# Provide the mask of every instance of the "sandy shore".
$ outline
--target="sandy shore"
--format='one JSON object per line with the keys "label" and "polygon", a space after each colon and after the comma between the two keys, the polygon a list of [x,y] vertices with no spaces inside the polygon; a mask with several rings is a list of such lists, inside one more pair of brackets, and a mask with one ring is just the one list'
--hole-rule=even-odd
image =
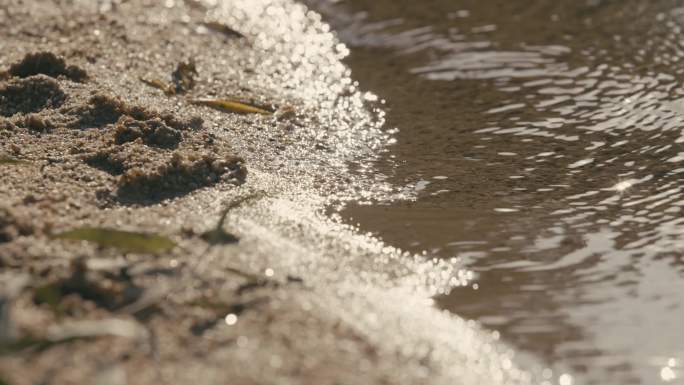
{"label": "sandy shore", "polygon": [[[498,341],[498,335],[432,307],[430,296],[465,283],[471,277],[454,262],[435,261],[401,252],[324,215],[326,206],[352,199],[384,198],[396,191],[370,172],[349,172],[367,167],[389,141],[372,95],[360,91],[341,61],[346,52],[316,14],[290,1],[224,1],[217,4],[191,1],[8,1],[0,9],[0,138],[0,267],[0,383],[194,384],[477,384],[532,383],[532,375],[515,367],[513,353]],[[231,97],[269,112],[265,114],[239,114],[195,104],[192,100]],[[89,242],[61,239],[84,229],[108,230]],[[174,72],[185,62],[195,65],[191,82],[179,81]],[[138,239],[116,242],[121,231],[152,236],[141,247]],[[149,84],[168,85],[172,92]]]}

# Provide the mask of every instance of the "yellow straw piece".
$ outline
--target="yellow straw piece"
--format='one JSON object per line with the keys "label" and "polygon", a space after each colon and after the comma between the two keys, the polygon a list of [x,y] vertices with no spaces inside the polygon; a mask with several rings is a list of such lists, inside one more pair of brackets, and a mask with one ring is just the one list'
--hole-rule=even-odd
{"label": "yellow straw piece", "polygon": [[246,114],[251,113],[269,115],[273,113],[264,109],[235,100],[225,99],[191,99],[190,103],[198,105],[202,105],[222,110],[229,112]]}

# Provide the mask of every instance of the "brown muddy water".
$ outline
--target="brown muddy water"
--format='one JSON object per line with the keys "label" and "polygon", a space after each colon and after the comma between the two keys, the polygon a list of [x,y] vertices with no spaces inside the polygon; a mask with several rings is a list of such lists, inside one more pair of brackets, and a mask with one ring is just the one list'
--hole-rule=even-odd
{"label": "brown muddy water", "polygon": [[433,257],[462,259],[479,276],[475,284],[436,298],[439,306],[495,330],[518,350],[533,354],[552,368],[567,370],[573,377],[561,377],[561,383],[616,384],[684,383],[684,147],[684,34],[684,1],[590,0],[573,1],[423,0],[310,0],[305,3],[321,13],[352,52],[347,61],[360,88],[376,93],[385,103],[387,129],[397,128],[396,142],[375,168],[417,198],[411,201],[353,203],[340,213],[346,220],[396,246]]}

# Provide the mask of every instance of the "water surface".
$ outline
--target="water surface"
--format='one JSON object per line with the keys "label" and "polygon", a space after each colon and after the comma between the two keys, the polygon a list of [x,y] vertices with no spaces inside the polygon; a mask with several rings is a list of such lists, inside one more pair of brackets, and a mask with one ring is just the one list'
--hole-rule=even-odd
{"label": "water surface", "polygon": [[639,384],[684,383],[684,216],[684,144],[684,37],[684,3],[676,1],[584,1],[364,0],[331,1],[309,0],[308,4],[324,15],[352,52],[347,61],[361,87],[385,99],[386,128],[398,128],[395,145],[375,167],[393,183],[415,192],[417,200],[349,205],[342,213],[348,221],[376,234],[392,245],[445,258],[459,258],[480,275],[477,283],[437,298],[439,306],[496,330],[519,350],[534,354],[555,370],[569,370],[577,384]]}

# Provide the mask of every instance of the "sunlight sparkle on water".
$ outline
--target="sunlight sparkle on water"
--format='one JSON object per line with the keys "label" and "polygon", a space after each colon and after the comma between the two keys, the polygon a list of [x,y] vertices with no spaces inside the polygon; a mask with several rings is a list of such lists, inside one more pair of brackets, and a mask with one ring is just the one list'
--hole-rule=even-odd
{"label": "sunlight sparkle on water", "polygon": [[674,369],[677,365],[677,360],[674,358],[669,358],[667,361],[667,365],[660,369],[660,377],[662,381],[667,382],[672,382],[678,378],[678,374]]}
{"label": "sunlight sparkle on water", "polygon": [[230,326],[232,326],[236,324],[238,320],[238,319],[237,315],[231,313],[225,316],[225,323]]}
{"label": "sunlight sparkle on water", "polygon": [[660,376],[663,381],[668,382],[672,381],[677,378],[672,368],[668,366],[669,367],[663,367],[660,372]]}
{"label": "sunlight sparkle on water", "polygon": [[574,380],[572,376],[566,373],[564,374],[562,374],[559,378],[559,385],[572,385],[574,384]]}
{"label": "sunlight sparkle on water", "polygon": [[614,185],[611,189],[616,191],[620,193],[623,193],[634,185],[634,181],[632,180],[623,180],[625,181],[621,181]]}

